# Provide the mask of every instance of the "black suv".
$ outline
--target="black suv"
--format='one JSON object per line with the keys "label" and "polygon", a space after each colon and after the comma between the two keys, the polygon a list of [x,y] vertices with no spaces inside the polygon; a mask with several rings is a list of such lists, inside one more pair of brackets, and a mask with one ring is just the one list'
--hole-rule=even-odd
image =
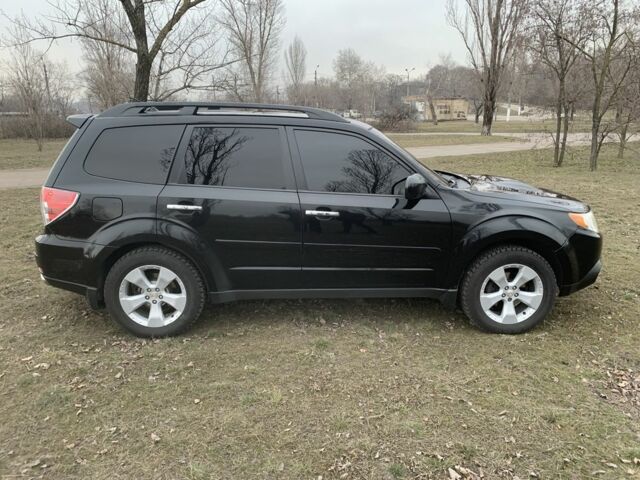
{"label": "black suv", "polygon": [[44,233],[36,238],[37,262],[44,279],[51,285],[86,295],[93,308],[105,306],[120,324],[138,336],[164,336],[180,333],[199,317],[205,301],[216,303],[245,299],[332,297],[431,297],[461,308],[474,323],[492,332],[515,333],[526,331],[546,318],[557,295],[566,295],[593,283],[600,270],[601,237],[589,207],[574,199],[506,178],[431,171],[371,126],[316,109],[281,105],[198,103],[132,103],[116,106],[96,116],[76,115],[68,120],[78,128],[55,163],[41,192]]}

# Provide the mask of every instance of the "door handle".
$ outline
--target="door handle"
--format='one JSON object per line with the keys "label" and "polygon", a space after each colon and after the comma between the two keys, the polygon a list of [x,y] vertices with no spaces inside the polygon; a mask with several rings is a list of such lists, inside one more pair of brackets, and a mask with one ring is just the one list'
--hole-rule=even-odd
{"label": "door handle", "polygon": [[306,209],[305,214],[309,216],[322,217],[339,217],[340,213],[335,211],[319,210],[307,210]]}
{"label": "door handle", "polygon": [[203,207],[196,205],[192,205],[172,204],[168,204],[166,208],[169,210],[188,211],[201,211]]}

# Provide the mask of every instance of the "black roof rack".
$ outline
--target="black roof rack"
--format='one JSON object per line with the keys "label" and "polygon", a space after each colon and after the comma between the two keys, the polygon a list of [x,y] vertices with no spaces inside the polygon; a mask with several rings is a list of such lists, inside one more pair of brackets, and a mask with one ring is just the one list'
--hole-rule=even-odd
{"label": "black roof rack", "polygon": [[348,122],[341,116],[321,109],[308,107],[276,104],[213,102],[132,102],[118,105],[104,111],[98,117],[144,116],[161,115],[254,115],[302,117],[331,121]]}

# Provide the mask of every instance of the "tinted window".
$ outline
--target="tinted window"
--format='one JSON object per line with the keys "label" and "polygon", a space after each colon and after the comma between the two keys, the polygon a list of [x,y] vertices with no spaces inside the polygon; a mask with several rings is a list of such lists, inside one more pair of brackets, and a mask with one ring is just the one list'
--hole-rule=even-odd
{"label": "tinted window", "polygon": [[198,127],[193,130],[184,159],[184,168],[179,183],[219,186],[279,189],[286,188],[282,159],[282,146],[278,129],[260,128],[228,128]]}
{"label": "tinted window", "polygon": [[125,127],[104,130],[93,145],[85,161],[85,170],[92,175],[116,179],[145,183],[165,183],[175,151],[184,127],[176,125],[147,126]]}
{"label": "tinted window", "polygon": [[309,190],[319,191],[378,194],[402,194],[404,186],[404,179],[411,173],[387,154],[371,144],[353,136],[313,131],[296,130],[295,134],[298,145]]}

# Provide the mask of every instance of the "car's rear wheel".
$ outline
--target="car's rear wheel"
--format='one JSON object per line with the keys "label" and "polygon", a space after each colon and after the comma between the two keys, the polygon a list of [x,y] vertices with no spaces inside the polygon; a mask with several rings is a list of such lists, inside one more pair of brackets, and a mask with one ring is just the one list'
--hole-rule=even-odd
{"label": "car's rear wheel", "polygon": [[188,259],[173,251],[159,247],[144,247],[132,251],[121,257],[110,270],[105,281],[104,293],[106,305],[112,317],[122,326],[137,336],[146,337],[159,337],[175,335],[182,332],[198,319],[203,308],[205,297],[205,289],[199,273]]}
{"label": "car's rear wheel", "polygon": [[507,333],[512,334],[525,332],[543,321],[553,306],[558,290],[555,275],[550,265],[543,257],[531,250],[516,246],[503,246],[489,250],[475,260],[464,277],[461,292],[461,305],[463,310],[473,323],[486,330],[497,333]]}

